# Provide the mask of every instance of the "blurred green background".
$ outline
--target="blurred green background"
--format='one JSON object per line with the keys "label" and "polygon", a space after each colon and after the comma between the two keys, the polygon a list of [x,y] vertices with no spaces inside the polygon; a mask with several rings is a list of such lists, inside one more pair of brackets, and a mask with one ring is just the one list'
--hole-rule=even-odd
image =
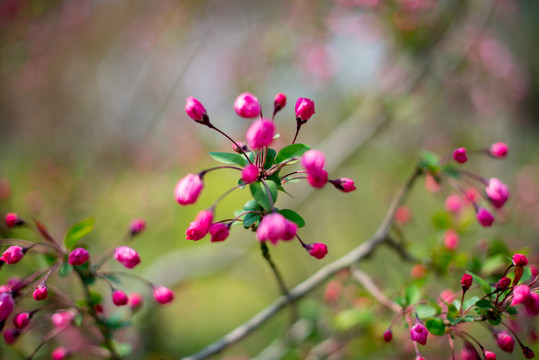
{"label": "blurred green background", "polygon": [[[95,231],[84,240],[91,254],[100,254],[119,243],[133,217],[147,220],[148,229],[131,244],[142,255],[142,264],[133,272],[175,290],[176,302],[165,307],[148,306],[120,336],[135,347],[130,359],[174,359],[194,352],[219,338],[272,302],[280,294],[253,234],[237,227],[225,243],[210,244],[208,238],[197,242],[185,241],[185,229],[199,210],[211,205],[214,199],[237,182],[237,174],[224,171],[206,175],[204,192],[197,204],[181,208],[173,198],[173,188],[181,177],[215,165],[206,152],[232,150],[226,139],[189,119],[183,109],[186,97],[194,96],[204,104],[214,124],[240,141],[251,121],[236,116],[231,105],[238,94],[246,90],[258,96],[264,113],[271,114],[274,94],[281,91],[288,96],[288,105],[277,117],[277,128],[281,136],[274,148],[289,144],[295,132],[294,103],[299,96],[315,100],[316,113],[302,129],[298,140],[326,152],[331,177],[351,177],[359,189],[347,195],[330,188],[311,192],[303,182],[286,187],[296,200],[280,194],[279,204],[301,213],[308,225],[299,232],[306,242],[326,242],[330,253],[321,262],[309,256],[297,243],[283,243],[270,249],[290,288],[324,265],[340,257],[371,236],[381,222],[391,200],[425,148],[444,156],[455,148],[482,149],[499,140],[510,144],[510,156],[503,162],[474,153],[465,168],[486,177],[498,177],[510,186],[512,198],[490,230],[475,225],[471,211],[464,215],[459,262],[468,264],[496,238],[506,242],[511,251],[524,250],[536,264],[539,218],[538,115],[539,53],[537,46],[539,3],[532,1],[341,0],[329,1],[285,1],[1,0],[0,7],[0,213],[15,211],[26,219],[39,218],[58,239],[74,223],[88,216],[95,216]],[[411,358],[410,349],[383,344],[379,337],[392,319],[358,287],[350,284],[340,309],[323,305],[323,287],[299,304],[300,311],[319,329],[297,348],[287,352],[286,358],[305,358],[311,347],[344,328],[350,342],[342,358]],[[443,200],[455,190],[444,184],[438,193],[428,192],[420,181],[407,201],[413,219],[402,227],[411,250],[419,259],[429,259],[439,244],[444,227],[435,226],[431,214],[443,212]],[[411,266],[384,248],[361,266],[391,298],[399,294],[410,281]],[[288,311],[284,311],[252,335],[220,356],[229,359],[252,358],[282,334],[288,323]],[[424,292],[434,298],[444,286],[458,290],[461,271],[445,276],[428,275]],[[249,198],[246,190],[232,194],[217,209],[217,218],[227,218]],[[16,358],[34,347],[39,336],[30,334],[12,348],[0,347],[7,358]],[[342,309],[357,307],[365,313],[350,330],[337,316]],[[440,339],[440,346],[425,350],[431,359],[447,358],[448,345]],[[17,268],[2,268],[2,278],[20,275]],[[136,283],[127,283],[126,290],[146,291]],[[20,229],[19,237],[35,240],[34,234]],[[47,358],[47,346],[36,358]],[[110,263],[109,268],[119,270],[121,265]],[[405,329],[396,337],[408,338]]]}

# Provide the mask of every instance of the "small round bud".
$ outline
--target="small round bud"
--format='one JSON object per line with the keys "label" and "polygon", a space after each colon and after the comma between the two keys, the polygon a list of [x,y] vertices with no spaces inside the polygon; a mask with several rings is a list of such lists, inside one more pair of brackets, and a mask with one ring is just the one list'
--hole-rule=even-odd
{"label": "small round bud", "polygon": [[384,332],[383,337],[385,342],[389,343],[392,339],[393,335],[391,329],[388,329]]}
{"label": "small round bud", "polygon": [[514,349],[515,342],[511,334],[506,331],[499,331],[501,332],[497,332],[495,336],[496,342],[498,346],[501,350],[505,352],[512,353]]}
{"label": "small round bud", "polygon": [[507,277],[504,277],[500,279],[496,285],[496,290],[499,291],[504,291],[508,289],[511,283],[511,279]]}
{"label": "small round bud", "polygon": [[459,244],[459,237],[458,233],[454,230],[453,229],[449,229],[444,232],[443,239],[443,241],[444,245],[447,250],[454,251],[458,248]]}
{"label": "small round bud", "polygon": [[528,264],[528,260],[525,255],[519,253],[515,253],[512,259],[513,261],[513,265],[519,267],[520,267],[524,266]]}
{"label": "small round bud", "polygon": [[505,158],[508,152],[508,145],[502,142],[498,142],[493,144],[492,144],[489,150],[489,154],[494,157],[499,158]]}
{"label": "small round bud", "polygon": [[138,293],[133,293],[129,295],[129,306],[133,312],[138,311],[143,305],[143,300],[144,302],[142,295]]}
{"label": "small round bud", "polygon": [[309,173],[313,172],[317,172],[323,170],[325,163],[325,157],[322,151],[315,150],[309,150],[304,153],[301,159],[301,163],[304,169]]}
{"label": "small round bud", "polygon": [[275,127],[274,123],[270,120],[264,118],[260,118],[253,122],[247,131],[246,134],[247,143],[251,149],[260,149],[266,147],[272,143],[275,132]]}
{"label": "small round bud", "polygon": [[518,304],[527,302],[530,296],[530,289],[528,285],[522,284],[517,286],[513,289],[513,299],[511,305],[512,306],[518,305]]}
{"label": "small round bud", "polygon": [[463,291],[464,291],[468,290],[471,286],[473,281],[473,277],[472,276],[468,274],[464,274],[461,279],[461,283]]}
{"label": "small round bud", "polygon": [[523,354],[526,359],[532,359],[536,356],[535,355],[533,351],[533,350],[526,346],[522,346],[522,350]]}
{"label": "small round bud", "polygon": [[15,302],[12,296],[11,292],[5,292],[0,294],[0,321],[5,321],[9,316],[12,312],[15,306]]}
{"label": "small round bud", "polygon": [[1,260],[8,264],[15,264],[19,262],[24,256],[24,250],[22,247],[18,246],[10,246],[3,254],[0,258],[0,260]]}
{"label": "small round bud", "polygon": [[297,101],[295,106],[295,110],[296,118],[298,122],[303,123],[307,122],[312,116],[315,112],[314,102],[310,99],[300,97]]}
{"label": "small round bud", "polygon": [[467,343],[466,345],[461,351],[460,355],[462,360],[480,360],[480,359],[474,347]]}
{"label": "small round bud", "polygon": [[477,212],[477,219],[481,226],[486,227],[490,227],[493,223],[495,219],[494,218],[487,210],[483,208],[479,208]]}
{"label": "small round bud", "polygon": [[281,236],[281,239],[285,241],[289,241],[295,238],[297,231],[298,227],[296,223],[292,222],[293,221],[286,220],[286,226],[285,230]]}
{"label": "small round bud", "polygon": [[411,340],[416,342],[422,345],[426,345],[428,334],[428,330],[420,323],[416,323],[410,330],[410,332]]}
{"label": "small round bud", "polygon": [[121,246],[116,248],[114,254],[114,258],[121,263],[127,268],[131,269],[138,265],[141,261],[139,254],[133,249],[127,246]]}
{"label": "small round bud", "polygon": [[55,349],[54,349],[51,355],[52,360],[64,360],[68,358],[69,352],[67,348],[63,347],[59,347]]}
{"label": "small round bud", "polygon": [[484,350],[484,356],[485,360],[496,360],[496,354],[492,352],[485,349]]}
{"label": "small round bud", "polygon": [[114,305],[118,306],[122,306],[127,304],[128,302],[128,298],[124,291],[118,290],[117,290],[113,292],[112,297],[112,298]]}
{"label": "small round bud", "polygon": [[278,93],[275,95],[274,102],[274,113],[276,113],[285,107],[287,98],[286,99],[286,95],[282,93]]}
{"label": "small round bud", "polygon": [[194,221],[190,223],[190,224],[186,231],[186,239],[195,241],[204,238],[208,233],[213,220],[213,212],[210,210],[201,210],[197,215]]}
{"label": "small round bud", "polygon": [[192,204],[196,202],[203,188],[204,184],[201,177],[197,174],[189,174],[178,182],[175,188],[175,198],[179,204],[184,205]]}
{"label": "small round bud", "polygon": [[244,152],[248,152],[250,151],[247,145],[244,143],[240,141],[233,144],[232,143],[232,148],[236,153],[243,154]]}
{"label": "small round bud", "polygon": [[229,230],[228,226],[223,223],[215,223],[210,226],[209,232],[211,236],[211,242],[218,242],[226,240],[229,235]]}
{"label": "small round bud", "polygon": [[51,317],[51,321],[55,327],[59,329],[64,328],[70,326],[75,318],[75,312],[71,310],[66,310],[62,311],[59,311],[54,313]]}
{"label": "small round bud", "polygon": [[282,238],[283,234],[286,232],[288,225],[286,218],[280,214],[275,212],[267,215],[263,217],[257,229],[257,239],[260,241],[265,241],[269,240],[274,244],[276,244],[278,240]]}
{"label": "small round bud", "polygon": [[13,344],[17,339],[20,334],[20,330],[13,328],[12,328],[4,331],[4,339],[6,344],[9,345]]}
{"label": "small round bud", "polygon": [[33,293],[33,296],[34,300],[39,301],[46,299],[48,295],[48,290],[46,286],[44,285],[40,285],[36,287]]}
{"label": "small round bud", "polygon": [[317,189],[321,189],[322,188],[327,184],[328,180],[328,173],[324,170],[318,170],[320,171],[313,172],[309,172],[307,175],[307,180],[311,186]]}
{"label": "small round bud", "polygon": [[24,224],[24,221],[18,217],[19,216],[15,213],[7,213],[5,217],[5,222],[8,227],[13,227]]}
{"label": "small round bud", "polygon": [[242,171],[242,180],[247,184],[257,181],[259,176],[259,169],[256,165],[252,164],[247,164]]}
{"label": "small round bud", "polygon": [[257,97],[252,94],[248,92],[244,92],[237,97],[234,103],[234,109],[237,115],[244,118],[254,118],[260,115],[261,109]]}
{"label": "small round bud", "polygon": [[463,202],[460,196],[456,194],[453,194],[446,198],[444,205],[446,210],[451,213],[455,214],[459,212],[462,208],[463,206]]}
{"label": "small round bud", "polygon": [[348,178],[341,178],[334,180],[330,180],[330,181],[336,188],[345,193],[347,193],[356,190],[356,188],[353,180]]}
{"label": "small round bud", "polygon": [[497,208],[501,208],[505,204],[509,197],[509,193],[508,189],[506,185],[496,178],[491,178],[488,183],[485,190],[487,195],[491,201],[492,204]]}
{"label": "small round bud", "polygon": [[407,206],[406,205],[402,205],[397,208],[397,209],[395,213],[395,221],[400,225],[404,225],[406,224],[410,221],[412,217],[412,213],[411,209]]}
{"label": "small round bud", "polygon": [[146,223],[144,219],[138,218],[136,219],[134,219],[130,224],[130,232],[131,236],[134,236],[144,231],[146,227]]}
{"label": "small round bud", "polygon": [[322,259],[326,256],[328,252],[327,247],[325,244],[321,243],[314,243],[306,245],[306,247],[310,255],[318,259]]}
{"label": "small round bud", "polygon": [[193,97],[189,97],[186,99],[185,110],[189,117],[193,120],[200,123],[204,123],[208,122],[209,123],[206,110],[202,104],[198,100]]}
{"label": "small round bud", "polygon": [[458,148],[454,150],[453,155],[454,160],[459,163],[463,163],[467,162],[468,158],[467,160],[466,149],[464,148]]}
{"label": "small round bud", "polygon": [[166,304],[172,302],[174,298],[174,293],[169,289],[163,286],[162,286],[155,288],[153,293],[155,300],[161,304]]}
{"label": "small round bud", "polygon": [[16,315],[13,319],[13,323],[16,328],[21,329],[27,326],[29,323],[31,316],[29,312],[24,312]]}
{"label": "small round bud", "polygon": [[68,259],[68,263],[71,265],[75,266],[79,266],[85,264],[89,259],[89,252],[85,249],[81,247],[75,249],[69,254]]}

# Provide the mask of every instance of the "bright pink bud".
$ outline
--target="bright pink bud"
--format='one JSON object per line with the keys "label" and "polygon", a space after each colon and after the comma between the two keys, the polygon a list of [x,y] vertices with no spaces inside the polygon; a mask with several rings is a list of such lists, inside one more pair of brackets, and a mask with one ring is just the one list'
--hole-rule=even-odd
{"label": "bright pink bud", "polygon": [[138,234],[144,231],[146,227],[146,223],[144,219],[139,218],[133,220],[130,225],[130,234],[133,236]]}
{"label": "bright pink bud", "polygon": [[327,246],[325,244],[321,243],[313,243],[306,245],[307,249],[310,255],[318,259],[321,259],[325,257],[328,252],[327,250]]}
{"label": "bright pink bud", "polygon": [[494,221],[495,220],[493,216],[487,210],[483,208],[479,208],[477,212],[477,219],[481,225],[481,226],[486,227],[490,227]]}
{"label": "bright pink bud", "polygon": [[425,186],[426,190],[432,193],[434,193],[438,192],[441,188],[441,186],[438,179],[431,175],[432,174],[427,173],[425,176]]}
{"label": "bright pink bud", "polygon": [[496,354],[492,352],[485,349],[484,352],[484,356],[485,360],[496,360]]}
{"label": "bright pink bud", "polygon": [[307,177],[307,179],[310,185],[315,188],[318,189],[322,188],[327,184],[328,180],[328,173],[324,170],[318,170],[320,171],[312,172],[308,172]]}
{"label": "bright pink bud", "polygon": [[455,194],[448,196],[444,204],[447,211],[451,213],[457,213],[462,209],[463,203],[462,198],[458,195]]}
{"label": "bright pink bud", "polygon": [[530,289],[528,285],[526,285],[522,284],[515,287],[513,291],[513,300],[511,304],[513,306],[517,305],[521,303],[525,303],[528,299],[530,295]]}
{"label": "bright pink bud", "polygon": [[288,223],[286,219],[281,214],[277,213],[272,213],[263,217],[258,227],[257,232],[257,237],[259,241],[265,241],[269,240],[275,245],[280,238],[284,235],[288,228]]}
{"label": "bright pink bud", "polygon": [[69,350],[64,347],[57,347],[51,354],[51,356],[52,360],[65,360],[69,354]]}
{"label": "bright pink bud", "polygon": [[68,310],[66,311],[59,311],[54,313],[51,317],[51,321],[56,328],[61,329],[59,328],[64,328],[71,325],[76,315],[74,311]]}
{"label": "bright pink bud", "polygon": [[127,246],[121,246],[116,248],[114,254],[114,258],[119,262],[129,269],[133,268],[138,265],[141,261],[139,254],[133,249]]}
{"label": "bright pink bud", "polygon": [[507,290],[511,283],[511,279],[507,277],[502,277],[498,282],[496,286],[496,289],[500,291],[504,291]]}
{"label": "bright pink bud", "polygon": [[295,107],[295,111],[296,117],[300,122],[304,123],[311,118],[313,114],[315,114],[314,102],[310,99],[300,97],[297,101]]}
{"label": "bright pink bud", "polygon": [[5,217],[5,222],[8,227],[13,227],[22,224],[23,222],[18,216],[16,213],[7,213]]}
{"label": "bright pink bud", "polygon": [[526,311],[528,315],[535,316],[539,315],[539,294],[538,294],[534,292],[530,292],[530,296],[526,299],[525,304]]}
{"label": "bright pink bud", "polygon": [[354,181],[348,178],[341,178],[334,180],[330,180],[330,181],[336,188],[345,193],[350,192],[356,190],[355,186]]}
{"label": "bright pink bud", "polygon": [[535,277],[539,275],[539,268],[535,265],[530,265],[530,269],[531,271],[532,277]]}
{"label": "bright pink bud", "polygon": [[409,207],[405,205],[400,205],[397,209],[395,213],[395,220],[398,224],[403,225],[407,223],[411,220],[412,216],[412,213]]}
{"label": "bright pink bud", "polygon": [[75,249],[69,254],[68,258],[68,262],[69,264],[74,266],[78,265],[82,265],[88,261],[89,259],[89,252],[85,249],[81,247]]}
{"label": "bright pink bud", "polygon": [[117,306],[122,306],[127,304],[128,302],[128,298],[124,291],[119,290],[117,290],[113,292],[112,297],[113,303]]}
{"label": "bright pink bud", "polygon": [[447,303],[451,303],[452,302],[456,299],[456,295],[453,291],[449,289],[444,289],[440,294],[440,298]]}
{"label": "bright pink bud", "polygon": [[33,293],[33,297],[35,301],[38,301],[46,299],[48,295],[48,290],[46,286],[44,285],[40,285],[36,287]]}
{"label": "bright pink bud", "polygon": [[526,346],[522,346],[522,350],[523,354],[526,359],[532,359],[536,356],[535,355],[533,351],[533,350]]}
{"label": "bright pink bud", "polygon": [[198,100],[193,97],[189,97],[186,99],[185,110],[186,112],[190,118],[197,122],[203,123],[207,121],[207,114],[206,110],[202,104]]}
{"label": "bright pink bud", "polygon": [[270,120],[262,118],[253,122],[249,128],[246,133],[246,139],[248,144],[251,149],[260,149],[270,145],[273,140],[274,135],[275,131],[275,127],[274,123]]}
{"label": "bright pink bud", "polygon": [[301,163],[305,170],[310,173],[318,172],[324,169],[325,161],[325,157],[322,151],[315,150],[309,150],[304,153],[301,159]]}
{"label": "bright pink bud", "polygon": [[454,150],[453,155],[454,160],[459,163],[463,163],[467,162],[466,148],[458,148]]}
{"label": "bright pink bud", "polygon": [[464,290],[468,290],[471,286],[473,281],[473,277],[472,276],[468,274],[464,274],[461,279],[461,283],[463,291]]}
{"label": "bright pink bud", "polygon": [[229,227],[223,223],[215,223],[210,226],[209,232],[211,236],[211,242],[218,242],[226,240],[229,235]]}
{"label": "bright pink bud", "polygon": [[232,148],[236,153],[243,154],[244,152],[248,152],[250,151],[247,145],[244,143],[240,141],[239,141],[234,144],[232,144]]}
{"label": "bright pink bud", "polygon": [[274,113],[275,113],[279,111],[285,107],[287,98],[286,99],[286,95],[282,93],[277,93],[274,99]]}
{"label": "bright pink bud", "polygon": [[104,312],[104,308],[103,308],[102,304],[96,304],[95,306],[94,304],[94,309],[98,314],[102,314]]}
{"label": "bright pink bud", "polygon": [[20,332],[18,329],[12,328],[4,331],[4,339],[6,344],[9,345],[13,344],[19,336]]}
{"label": "bright pink bud", "polygon": [[426,359],[422,356],[418,355],[419,356],[416,356],[415,360],[424,360]]}
{"label": "bright pink bud", "polygon": [[15,327],[21,329],[25,327],[29,324],[30,318],[30,313],[26,312],[24,312],[16,315],[13,319],[13,323]]}
{"label": "bright pink bud", "polygon": [[501,208],[509,198],[509,192],[506,185],[496,178],[491,178],[488,183],[486,190],[487,195],[490,199],[493,205],[497,208]]}
{"label": "bright pink bud", "polygon": [[492,144],[489,150],[490,155],[494,157],[502,158],[506,157],[506,156],[508,152],[508,147],[505,143],[501,142],[497,142],[497,143]]}
{"label": "bright pink bud", "polygon": [[519,253],[515,253],[512,259],[513,261],[513,265],[519,267],[520,267],[524,266],[528,264],[528,260],[525,255]]}
{"label": "bright pink bud", "polygon": [[496,334],[496,342],[499,348],[505,352],[512,353],[514,348],[515,343],[513,337],[506,331],[501,331],[497,333]]}
{"label": "bright pink bud", "polygon": [[155,288],[153,293],[155,300],[161,304],[166,304],[172,302],[174,298],[174,293],[169,289],[163,286],[162,286]]}
{"label": "bright pink bud", "polygon": [[296,223],[287,220],[287,223],[286,228],[284,232],[281,237],[282,240],[287,241],[294,239],[296,235],[298,227]]}
{"label": "bright pink bud", "polygon": [[389,343],[391,341],[393,336],[392,333],[391,329],[388,329],[384,332],[383,337],[385,342]]}
{"label": "bright pink bud", "polygon": [[204,185],[201,177],[197,174],[189,174],[178,182],[175,188],[175,198],[179,204],[184,205],[192,204],[196,202],[202,190]]}
{"label": "bright pink bud", "polygon": [[411,340],[416,342],[422,345],[426,345],[428,335],[428,331],[422,324],[418,323],[417,322],[410,330],[410,332]]}
{"label": "bright pink bud", "polygon": [[237,115],[244,118],[252,118],[256,117],[260,115],[261,109],[257,97],[252,94],[248,92],[244,92],[237,97],[234,103],[234,109]]}
{"label": "bright pink bud", "polygon": [[10,246],[3,254],[0,258],[0,260],[1,260],[8,264],[15,264],[19,262],[24,256],[24,250],[22,247],[18,246]]}
{"label": "bright pink bud", "polygon": [[475,188],[471,187],[471,188],[466,189],[465,194],[466,192],[466,200],[471,202],[473,203],[477,202],[477,198],[478,199],[480,194],[478,192]]}
{"label": "bright pink bud", "polygon": [[453,229],[449,229],[444,232],[443,239],[444,244],[445,248],[451,251],[455,251],[458,248],[459,244],[459,237],[458,233],[454,230]]}
{"label": "bright pink bud", "polygon": [[15,301],[14,301],[11,293],[10,292],[6,292],[1,294],[0,295],[0,321],[3,321],[7,319],[13,310],[15,305]]}
{"label": "bright pink bud", "polygon": [[143,305],[143,300],[144,302],[142,295],[138,293],[133,293],[128,296],[129,301],[129,307],[130,307],[132,311],[138,311]]}
{"label": "bright pink bud", "polygon": [[462,349],[460,354],[462,360],[480,360],[480,359],[476,351],[471,345],[467,344],[466,345],[463,349]]}
{"label": "bright pink bud", "polygon": [[259,169],[256,165],[252,164],[247,164],[242,171],[242,180],[247,184],[257,181],[259,176]]}
{"label": "bright pink bud", "polygon": [[210,210],[201,210],[197,215],[194,221],[190,223],[190,225],[186,231],[186,239],[191,240],[199,240],[205,237],[209,231],[211,225],[213,220],[213,212]]}

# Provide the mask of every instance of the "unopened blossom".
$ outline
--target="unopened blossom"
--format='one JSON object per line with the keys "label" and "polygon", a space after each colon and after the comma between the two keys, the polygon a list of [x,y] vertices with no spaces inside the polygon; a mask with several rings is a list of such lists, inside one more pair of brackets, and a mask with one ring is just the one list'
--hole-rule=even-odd
{"label": "unopened blossom", "polygon": [[174,298],[174,293],[169,289],[163,286],[159,286],[161,287],[156,287],[153,292],[153,297],[154,295],[155,300],[161,304],[166,304],[172,302]]}
{"label": "unopened blossom", "polygon": [[19,262],[24,256],[24,250],[22,247],[14,245],[15,246],[11,246],[5,251],[0,259],[1,260],[8,264],[15,264]]}
{"label": "unopened blossom", "polygon": [[54,313],[51,317],[51,321],[56,328],[63,328],[68,326],[71,325],[76,315],[74,311],[70,310],[65,310],[67,311],[59,311]]}
{"label": "unopened blossom", "polygon": [[20,330],[19,330],[15,328],[5,329],[3,336],[4,334],[4,340],[7,345],[10,345],[14,343],[17,339],[20,334]]}
{"label": "unopened blossom", "polygon": [[13,310],[15,305],[15,302],[10,292],[0,293],[0,321],[3,321],[7,319]]}
{"label": "unopened blossom", "polygon": [[261,109],[257,97],[252,94],[248,92],[244,92],[237,97],[234,103],[234,109],[237,115],[244,118],[254,118],[260,115]]}
{"label": "unopened blossom", "polygon": [[356,187],[353,180],[348,178],[339,178],[335,180],[330,180],[330,181],[336,188],[345,193],[350,192],[356,190]]}
{"label": "unopened blossom", "polygon": [[496,289],[500,291],[504,291],[507,290],[511,283],[511,279],[507,277],[504,277],[500,279],[496,285]]}
{"label": "unopened blossom", "polygon": [[295,238],[298,227],[294,222],[287,220],[286,227],[286,228],[281,237],[282,240],[287,241],[291,240]]}
{"label": "unopened blossom", "polygon": [[144,219],[138,218],[136,219],[134,219],[130,224],[130,234],[133,236],[138,234],[144,231],[146,227],[146,223]]}
{"label": "unopened blossom", "polygon": [[480,358],[477,353],[476,351],[471,345],[467,344],[466,345],[463,349],[462,349],[460,354],[462,360],[480,360]]}
{"label": "unopened blossom", "polygon": [[205,237],[208,233],[213,220],[213,212],[210,210],[201,210],[197,215],[194,221],[190,223],[190,224],[186,231],[186,239],[191,240],[199,240]]}
{"label": "unopened blossom", "polygon": [[262,118],[254,121],[249,128],[246,133],[246,138],[248,145],[251,149],[261,149],[268,146],[272,143],[275,132],[275,126],[273,122],[268,119]]}
{"label": "unopened blossom", "polygon": [[67,348],[63,347],[57,347],[56,350],[55,348],[51,354],[51,356],[52,360],[64,360],[68,358],[69,352]]}
{"label": "unopened blossom", "polygon": [[69,254],[68,258],[68,262],[69,264],[74,266],[78,265],[82,265],[88,261],[89,259],[89,252],[85,249],[81,247],[75,249]]}
{"label": "unopened blossom", "polygon": [[454,150],[453,155],[454,160],[459,163],[463,163],[467,162],[466,148],[458,148]]}
{"label": "unopened blossom", "polygon": [[321,189],[322,188],[327,184],[328,180],[328,173],[324,170],[320,170],[318,171],[312,172],[308,172],[307,176],[307,180],[311,186],[317,189]]}
{"label": "unopened blossom", "polygon": [[252,164],[248,164],[243,168],[242,173],[242,180],[247,184],[257,181],[259,176],[259,169],[256,165]]}
{"label": "unopened blossom", "polygon": [[425,345],[427,341],[428,334],[428,330],[420,323],[416,323],[410,330],[410,332],[411,340],[416,342],[422,345]]}
{"label": "unopened blossom", "polygon": [[215,223],[210,226],[209,231],[209,232],[211,236],[211,242],[218,242],[223,241],[227,239],[230,233],[229,228],[226,224],[222,223],[218,222],[220,223]]}
{"label": "unopened blossom", "polygon": [[530,292],[530,294],[528,298],[527,298],[525,302],[525,306],[526,312],[528,315],[535,316],[539,315],[539,295],[535,292]]}
{"label": "unopened blossom", "polygon": [[314,173],[323,170],[325,163],[325,157],[322,151],[311,149],[304,153],[301,159],[301,163],[304,169],[309,173]]}
{"label": "unopened blossom", "polygon": [[519,253],[515,253],[512,259],[513,263],[513,265],[517,267],[521,267],[526,265],[528,264],[528,260],[525,255]]}
{"label": "unopened blossom", "polygon": [[464,274],[461,279],[461,285],[463,290],[468,290],[471,286],[473,281],[473,277],[472,276],[468,274]]}
{"label": "unopened blossom", "polygon": [[485,190],[487,195],[490,199],[493,205],[497,208],[501,208],[509,198],[509,192],[507,186],[498,179],[496,178],[491,178],[488,183]]}
{"label": "unopened blossom", "polygon": [[484,356],[485,360],[496,360],[496,354],[493,352],[489,351],[485,349],[484,352]]}
{"label": "unopened blossom", "polygon": [[287,98],[286,99],[286,95],[282,93],[278,93],[275,95],[274,102],[274,113],[276,113],[285,107]]}
{"label": "unopened blossom", "polygon": [[186,99],[185,110],[186,112],[191,119],[197,122],[203,123],[207,121],[207,114],[206,110],[202,104],[202,103],[193,97],[189,97]]}
{"label": "unopened blossom", "polygon": [[455,251],[458,248],[459,244],[459,237],[458,233],[454,230],[453,229],[449,229],[444,232],[443,239],[444,244],[445,248],[451,251]]}
{"label": "unopened blossom", "polygon": [[483,208],[479,208],[477,212],[477,219],[480,224],[484,227],[490,227],[494,221],[495,220],[493,216],[487,210]]}
{"label": "unopened blossom", "polygon": [[508,152],[508,145],[502,142],[498,142],[493,144],[492,144],[489,150],[490,155],[494,156],[492,157],[502,158],[506,157],[506,156]]}
{"label": "unopened blossom", "polygon": [[116,248],[114,254],[114,258],[123,265],[127,268],[131,269],[138,265],[141,261],[139,254],[133,249],[127,246],[121,246]]}
{"label": "unopened blossom", "polygon": [[501,332],[497,332],[495,336],[496,342],[499,348],[505,352],[512,353],[514,349],[515,342],[513,338],[509,332],[505,331],[499,331]]}
{"label": "unopened blossom", "polygon": [[7,213],[5,217],[5,222],[8,227],[13,227],[19,225],[22,221],[18,216],[16,213]]}
{"label": "unopened blossom", "polygon": [[128,298],[124,291],[118,290],[117,290],[113,292],[112,297],[112,298],[114,305],[118,306],[122,306],[127,304],[128,302]]}
{"label": "unopened blossom", "polygon": [[196,202],[203,188],[204,184],[200,175],[196,174],[188,174],[178,182],[175,188],[175,198],[179,204],[184,205],[192,204]]}
{"label": "unopened blossom", "polygon": [[46,286],[44,285],[40,285],[36,287],[33,293],[33,296],[34,300],[39,301],[46,299],[48,295],[48,290]]}
{"label": "unopened blossom", "polygon": [[402,205],[397,208],[397,209],[395,213],[395,221],[400,225],[404,225],[406,224],[410,221],[412,217],[412,213],[411,209],[407,206],[406,205]]}
{"label": "unopened blossom", "polygon": [[128,297],[128,304],[132,311],[138,311],[142,306],[144,301],[142,295],[138,293],[131,293]]}
{"label": "unopened blossom", "polygon": [[383,337],[385,342],[390,342],[392,339],[393,335],[391,329],[388,329],[384,332]]}
{"label": "unopened blossom", "polygon": [[13,319],[13,323],[15,327],[21,329],[25,327],[29,324],[30,318],[31,316],[29,312],[24,312],[17,314]]}
{"label": "unopened blossom", "polygon": [[318,259],[320,259],[324,258],[327,254],[328,253],[326,244],[321,243],[313,243],[306,246],[310,255]]}
{"label": "unopened blossom", "polygon": [[444,204],[446,210],[451,213],[457,213],[462,209],[463,203],[462,199],[459,195],[455,194],[454,194],[447,197]]}
{"label": "unopened blossom", "polygon": [[274,244],[276,244],[278,240],[282,238],[283,234],[287,231],[288,227],[288,223],[286,219],[281,214],[277,213],[272,213],[263,217],[258,227],[257,232],[257,239],[260,241],[265,241],[269,240]]}
{"label": "unopened blossom", "polygon": [[522,346],[522,348],[523,356],[527,359],[533,359],[535,356],[534,351],[530,348],[526,346]]}
{"label": "unopened blossom", "polygon": [[530,295],[530,289],[528,285],[523,284],[516,286],[513,290],[513,299],[511,305],[513,306],[517,305],[521,303],[525,303],[528,299]]}
{"label": "unopened blossom", "polygon": [[297,101],[295,106],[295,110],[296,118],[299,121],[303,123],[310,119],[315,112],[314,102],[310,99],[300,97]]}

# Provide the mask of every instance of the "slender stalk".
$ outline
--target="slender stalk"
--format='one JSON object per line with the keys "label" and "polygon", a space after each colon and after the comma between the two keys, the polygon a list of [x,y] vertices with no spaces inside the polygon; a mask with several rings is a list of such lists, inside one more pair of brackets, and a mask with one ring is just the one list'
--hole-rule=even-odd
{"label": "slender stalk", "polygon": [[210,128],[215,130],[224,136],[232,142],[242,153],[251,165],[252,164],[253,164],[246,153],[243,149],[243,148],[238,145],[232,138],[222,131],[210,123],[210,124],[206,125]]}
{"label": "slender stalk", "polygon": [[296,140],[301,127],[301,122],[300,124],[298,121],[297,126],[296,132],[294,138],[292,142],[292,144],[294,144]]}

